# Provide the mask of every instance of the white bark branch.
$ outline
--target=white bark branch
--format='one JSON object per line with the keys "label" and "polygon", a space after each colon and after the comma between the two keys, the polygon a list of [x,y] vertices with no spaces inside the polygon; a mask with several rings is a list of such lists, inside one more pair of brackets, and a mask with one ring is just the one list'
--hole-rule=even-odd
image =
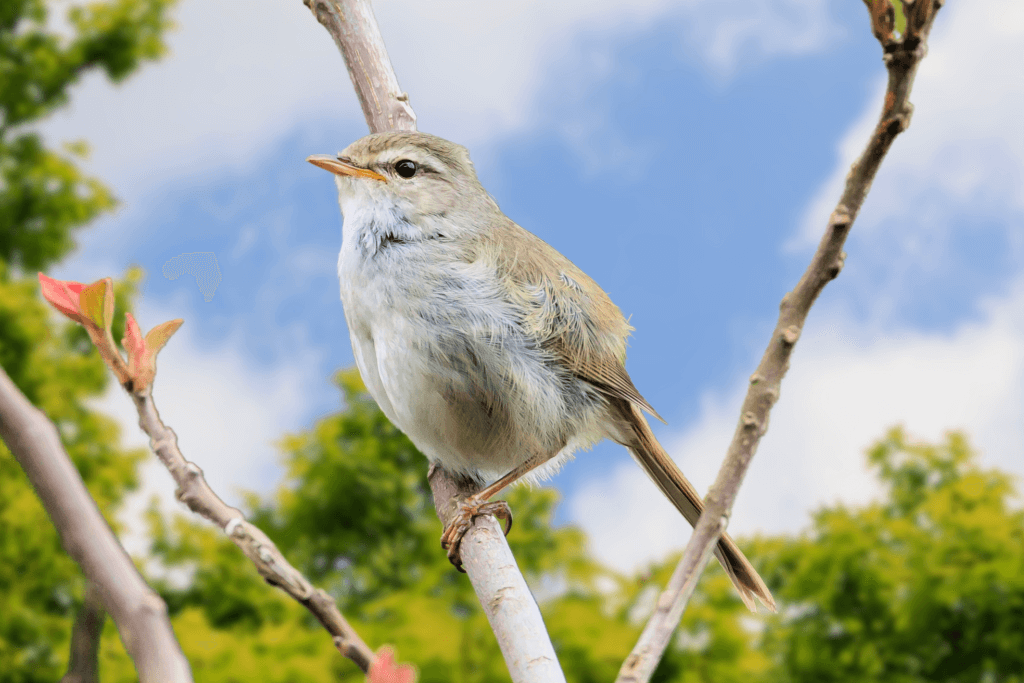
{"label": "white bark branch", "polygon": [[[564,682],[565,678],[545,627],[539,608],[520,571],[499,523],[492,515],[477,517],[461,542],[460,551],[463,565],[494,632],[513,681],[517,682]],[[440,467],[434,466],[428,475],[438,516],[445,528],[458,512],[458,503],[476,492],[476,486],[452,476]]]}
{"label": "white bark branch", "polygon": [[[538,607],[494,518],[486,516],[477,519],[462,540],[461,551],[464,567],[497,638],[513,681],[527,683],[561,682],[565,680]],[[368,0],[304,0],[321,24],[330,32],[343,56],[370,130],[374,133],[396,130],[416,131],[416,118],[405,94],[400,89]],[[430,477],[435,504],[442,523],[447,525],[457,500],[476,491],[460,489],[460,483],[441,468],[434,468]]]}
{"label": "white bark branch", "polygon": [[189,666],[171,628],[165,603],[145,582],[107,524],[63,447],[55,426],[42,412],[34,407],[0,367],[0,436],[26,473],[39,498],[58,531],[63,547],[80,566],[88,582],[94,586],[103,604],[118,628],[121,639],[143,683],[191,683],[192,678]]}
{"label": "white bark branch", "polygon": [[865,0],[871,14],[873,31],[882,44],[889,79],[881,115],[864,152],[851,169],[842,194],[812,261],[794,289],[783,297],[777,324],[760,364],[751,379],[736,431],[716,480],[705,499],[705,510],[652,616],[616,679],[617,683],[647,683],[669,643],[698,580],[726,526],[737,492],[762,436],[767,432],[769,413],[778,398],[782,379],[788,369],[791,354],[811,307],[825,285],[840,274],[845,257],[842,248],[879,167],[896,136],[909,126],[912,108],[908,98],[918,66],[926,51],[926,39],[942,0],[903,0],[908,23],[903,36],[894,35],[892,7],[888,0]]}

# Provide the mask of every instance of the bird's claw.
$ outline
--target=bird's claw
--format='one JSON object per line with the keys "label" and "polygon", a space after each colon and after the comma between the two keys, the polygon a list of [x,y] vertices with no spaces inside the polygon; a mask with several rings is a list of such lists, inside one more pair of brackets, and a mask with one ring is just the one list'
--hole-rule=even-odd
{"label": "bird's claw", "polygon": [[460,547],[462,539],[472,524],[474,518],[484,515],[491,515],[504,522],[504,533],[506,537],[512,526],[513,519],[510,507],[505,501],[484,502],[470,498],[459,503],[459,511],[454,519],[448,524],[441,537],[441,547],[446,550],[449,561],[461,572],[465,572],[461,559]]}

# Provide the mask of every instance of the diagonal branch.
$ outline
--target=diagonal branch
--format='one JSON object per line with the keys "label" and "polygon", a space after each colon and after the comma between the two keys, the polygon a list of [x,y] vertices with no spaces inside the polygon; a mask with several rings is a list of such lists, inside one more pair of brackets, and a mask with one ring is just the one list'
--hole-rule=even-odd
{"label": "diagonal branch", "polygon": [[151,385],[142,390],[130,393],[139,415],[140,428],[150,437],[151,448],[171,474],[178,486],[176,497],[195,513],[219,526],[253,563],[266,582],[279,588],[307,608],[333,637],[336,648],[366,673],[375,659],[374,654],[345,619],[333,599],[324,590],[314,588],[308,579],[288,562],[272,541],[257,527],[246,521],[241,511],[226,504],[209,486],[200,467],[185,459],[178,447],[176,434],[162,422],[152,398]]}
{"label": "diagonal branch", "polygon": [[401,91],[382,38],[370,3],[362,0],[302,0],[333,38],[342,55],[369,128],[373,133],[389,131],[416,131],[416,116],[409,103],[407,94]]}
{"label": "diagonal branch", "polygon": [[[565,681],[538,607],[518,567],[501,530],[493,516],[479,517],[461,541],[461,554],[464,566],[498,641],[513,681],[537,683]],[[405,93],[401,92],[370,4],[368,0],[304,0],[319,21],[331,34],[343,56],[370,130],[374,133],[396,130],[416,131],[416,118]],[[436,510],[443,524],[448,525],[458,500],[475,492],[441,468],[432,468],[429,476]]]}
{"label": "diagonal branch", "polygon": [[267,582],[280,588],[306,607],[334,637],[335,647],[365,672],[371,668],[375,656],[343,617],[335,603],[326,592],[314,588],[304,576],[289,564],[270,539],[256,527],[245,521],[242,512],[225,504],[208,485],[200,468],[185,459],[178,448],[176,434],[161,421],[152,398],[152,383],[156,373],[156,359],[159,352],[182,323],[179,318],[155,326],[144,336],[130,311],[125,316],[125,335],[122,343],[128,355],[127,363],[114,343],[111,332],[115,304],[112,281],[105,278],[87,286],[81,283],[56,280],[39,273],[43,297],[66,316],[84,326],[105,361],[136,404],[140,426],[150,438],[151,448],[168,469],[178,486],[177,497],[193,511],[218,525],[255,565],[259,573]]}
{"label": "diagonal branch", "polygon": [[56,428],[43,412],[33,406],[0,367],[0,436],[22,467],[57,530],[64,548],[76,562],[117,626],[122,641],[143,683],[191,683],[192,679],[189,666],[170,626],[165,603],[145,582],[107,524],[62,445]]}
{"label": "diagonal branch", "polygon": [[770,411],[779,396],[781,381],[788,368],[790,358],[812,304],[829,281],[838,276],[846,256],[842,248],[879,167],[896,136],[909,126],[912,108],[908,98],[918,66],[926,51],[926,39],[942,0],[903,0],[907,24],[903,35],[895,34],[894,10],[889,0],[867,0],[873,31],[883,47],[883,59],[888,71],[888,82],[880,118],[866,148],[849,173],[842,196],[831,215],[824,235],[807,269],[794,289],[782,298],[778,322],[757,370],[751,377],[740,420],[719,473],[705,500],[705,510],[652,616],[620,672],[616,683],[641,683],[649,680],[669,643],[698,580],[725,528],[739,487],[762,436],[766,433]]}

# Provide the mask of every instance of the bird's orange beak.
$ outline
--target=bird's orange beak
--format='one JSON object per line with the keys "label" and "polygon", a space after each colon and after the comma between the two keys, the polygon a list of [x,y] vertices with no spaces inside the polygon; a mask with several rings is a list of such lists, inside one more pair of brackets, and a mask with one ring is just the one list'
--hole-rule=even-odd
{"label": "bird's orange beak", "polygon": [[319,167],[338,175],[342,175],[367,178],[380,181],[384,181],[388,180],[382,175],[372,170],[358,167],[352,164],[348,158],[331,155],[312,155],[307,158],[307,161]]}

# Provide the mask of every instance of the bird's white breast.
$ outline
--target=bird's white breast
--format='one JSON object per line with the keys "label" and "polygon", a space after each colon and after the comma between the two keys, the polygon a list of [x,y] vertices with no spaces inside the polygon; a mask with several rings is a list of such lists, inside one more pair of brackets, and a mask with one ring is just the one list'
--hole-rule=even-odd
{"label": "bird's white breast", "polygon": [[[344,226],[339,263],[340,291],[357,365],[368,389],[386,415],[428,458],[450,470],[491,482],[533,456],[551,457],[603,438],[600,400],[589,410],[581,411],[578,404],[571,419],[566,404],[566,377],[556,374],[533,339],[525,339],[514,312],[500,290],[493,267],[482,261],[468,262],[451,257],[439,240],[418,240],[394,210],[382,202],[343,202]],[[408,239],[388,241],[387,235],[407,235]]]}

